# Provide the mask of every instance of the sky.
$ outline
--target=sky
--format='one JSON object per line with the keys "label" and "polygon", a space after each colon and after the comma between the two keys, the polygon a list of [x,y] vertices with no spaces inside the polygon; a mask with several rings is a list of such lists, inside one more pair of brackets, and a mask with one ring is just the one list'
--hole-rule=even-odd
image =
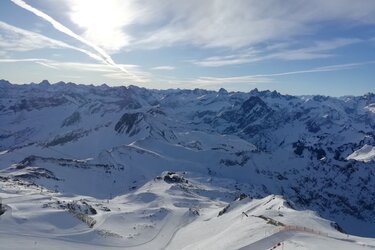
{"label": "sky", "polygon": [[287,94],[302,95],[318,94],[335,96],[350,95],[361,95],[375,90],[375,0],[205,0],[42,0],[0,0],[0,78],[19,84],[48,80],[52,83],[60,81],[99,85],[105,83],[111,86],[136,85],[149,88],[165,89],[170,88],[192,88],[214,89],[224,88],[231,91],[248,91],[255,88],[274,90]]}

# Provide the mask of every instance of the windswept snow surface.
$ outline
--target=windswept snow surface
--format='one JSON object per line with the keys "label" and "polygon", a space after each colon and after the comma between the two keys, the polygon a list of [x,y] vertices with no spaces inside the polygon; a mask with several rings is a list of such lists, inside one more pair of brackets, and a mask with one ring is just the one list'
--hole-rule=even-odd
{"label": "windswept snow surface", "polygon": [[354,151],[354,152],[346,158],[349,160],[351,160],[350,159],[359,161],[368,162],[373,161],[375,158],[375,146],[372,146],[365,144],[363,147],[358,150]]}
{"label": "windswept snow surface", "polygon": [[375,169],[374,156],[375,138],[374,93],[358,97],[333,98],[321,96],[298,97],[279,94],[275,92],[254,90],[248,93],[201,90],[150,90],[134,86],[113,88],[106,86],[84,86],[71,83],[16,85],[0,80],[0,249],[272,249],[353,249],[375,249]]}
{"label": "windswept snow surface", "polygon": [[[236,183],[228,179],[208,178],[188,173],[175,173],[185,181],[169,183],[163,179],[168,173],[164,172],[161,177],[146,183],[135,191],[106,200],[85,196],[68,197],[61,194],[39,189],[34,186],[29,187],[12,185],[2,186],[1,195],[7,211],[0,217],[0,239],[3,249],[75,249],[269,249],[280,242],[288,249],[330,249],[335,246],[341,249],[375,249],[375,239],[351,236],[339,232],[332,226],[332,222],[320,218],[314,212],[306,210],[298,211],[291,208],[291,204],[287,202],[280,196],[271,195],[260,199],[247,197],[241,200],[233,200],[239,192],[234,189]],[[96,210],[96,214],[89,215],[96,222],[92,228],[74,216],[74,212],[57,207],[62,203],[88,204]],[[218,215],[229,203],[229,207],[223,215]],[[280,223],[280,225],[275,225],[267,220]]]}

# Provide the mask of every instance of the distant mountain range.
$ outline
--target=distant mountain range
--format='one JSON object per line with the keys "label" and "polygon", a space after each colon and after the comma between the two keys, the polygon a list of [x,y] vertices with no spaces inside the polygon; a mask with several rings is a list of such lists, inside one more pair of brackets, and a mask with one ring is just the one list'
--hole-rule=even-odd
{"label": "distant mountain range", "polygon": [[[234,196],[243,193],[254,199],[262,199],[271,195],[280,195],[296,210],[312,210],[322,217],[337,222],[345,232],[375,238],[375,116],[375,94],[371,93],[361,96],[330,97],[326,96],[299,96],[283,95],[275,91],[228,92],[224,88],[218,91],[173,89],[167,90],[153,90],[132,86],[126,87],[92,86],[61,82],[54,84],[44,81],[38,84],[15,85],[4,80],[0,80],[0,183],[12,190],[20,186],[57,192],[64,196],[92,197],[104,201],[131,194],[151,183],[168,171],[183,176],[206,179],[208,186],[210,181],[230,179]],[[215,184],[216,189],[201,188],[199,195],[210,192],[210,200],[227,184]]]}

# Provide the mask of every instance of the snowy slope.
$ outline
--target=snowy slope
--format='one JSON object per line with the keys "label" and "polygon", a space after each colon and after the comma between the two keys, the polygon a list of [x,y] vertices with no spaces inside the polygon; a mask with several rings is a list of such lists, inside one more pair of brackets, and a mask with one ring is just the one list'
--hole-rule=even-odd
{"label": "snowy slope", "polygon": [[[0,86],[0,196],[6,212],[0,216],[0,236],[10,249],[21,249],[23,245],[43,249],[53,244],[61,248],[101,248],[113,246],[143,249],[268,249],[282,240],[284,245],[296,249],[332,249],[328,246],[338,246],[344,249],[366,249],[374,246],[373,239],[360,237],[375,237],[375,187],[374,178],[375,116],[373,110],[375,94],[356,97],[290,96],[275,92],[254,90],[248,93],[200,90],[150,90],[133,86],[112,88],[105,85],[95,87],[70,83],[14,85],[2,80]],[[349,236],[339,233],[331,224],[334,220]],[[283,224],[275,227],[264,219],[270,218]],[[233,200],[242,193],[252,197],[239,201]],[[229,204],[229,210],[221,216],[216,216]],[[179,172],[175,176],[164,171]]]}
{"label": "snowy slope", "polygon": [[[131,249],[267,249],[281,242],[290,249],[329,249],[334,246],[344,249],[374,249],[375,240],[346,235],[336,230],[332,222],[322,219],[311,211],[297,211],[291,208],[291,204],[281,198],[273,195],[258,199],[244,196],[242,200],[234,199],[238,194],[231,189],[236,184],[232,180],[213,178],[208,181],[197,175],[185,174],[173,174],[181,178],[174,182],[165,181],[168,173],[164,172],[163,176],[147,183],[135,191],[117,197],[107,201],[83,196],[66,197],[62,194],[55,194],[45,190],[41,191],[34,187],[18,187],[17,194],[10,192],[15,186],[3,187],[3,202],[7,203],[6,212],[0,217],[1,225],[0,236],[3,249],[50,249],[52,245],[54,249],[104,249],[108,248]],[[76,214],[81,212],[96,222],[92,227],[78,219]],[[87,213],[87,207],[92,207],[95,212]],[[65,208],[65,204],[72,204],[69,209]],[[218,216],[228,206],[226,212]]]}

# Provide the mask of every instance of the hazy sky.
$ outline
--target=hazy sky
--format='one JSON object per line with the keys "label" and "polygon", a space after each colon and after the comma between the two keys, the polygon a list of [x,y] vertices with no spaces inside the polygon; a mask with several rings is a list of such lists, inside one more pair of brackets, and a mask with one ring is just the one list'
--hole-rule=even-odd
{"label": "hazy sky", "polygon": [[51,82],[61,81],[92,84],[127,85],[131,84],[153,88],[195,88],[218,89],[222,87],[231,90],[247,91],[254,88],[277,90],[283,93],[296,94],[356,95],[375,91],[375,0],[187,0],[23,0],[0,0],[0,77],[16,83],[38,82],[46,78]]}

